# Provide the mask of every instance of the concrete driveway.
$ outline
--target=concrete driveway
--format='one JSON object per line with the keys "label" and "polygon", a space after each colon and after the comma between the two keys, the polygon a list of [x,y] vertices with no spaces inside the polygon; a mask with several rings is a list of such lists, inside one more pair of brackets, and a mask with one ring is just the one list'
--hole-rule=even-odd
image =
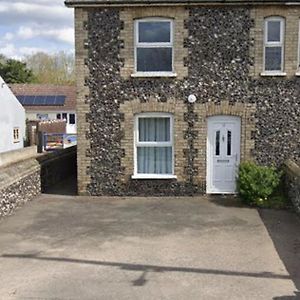
{"label": "concrete driveway", "polygon": [[300,221],[293,213],[277,211],[261,211],[240,207],[234,201],[223,198],[209,198],[203,197],[183,198],[98,198],[44,195],[20,209],[12,216],[2,219],[0,223],[0,299],[54,299],[58,300],[75,299],[176,299],[180,300],[209,299],[299,299],[300,277]]}

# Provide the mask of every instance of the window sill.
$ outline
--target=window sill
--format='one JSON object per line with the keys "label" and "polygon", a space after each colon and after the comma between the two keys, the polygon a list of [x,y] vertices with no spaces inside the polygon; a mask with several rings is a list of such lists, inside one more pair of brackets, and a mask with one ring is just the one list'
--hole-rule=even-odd
{"label": "window sill", "polygon": [[172,78],[177,77],[177,74],[172,72],[139,72],[131,74],[131,77],[135,78],[139,78],[139,77],[143,78],[152,77],[167,77]]}
{"label": "window sill", "polygon": [[131,178],[134,179],[177,179],[177,176],[175,175],[171,175],[167,174],[165,175],[161,174],[163,175],[155,174],[135,174],[137,175],[132,175]]}
{"label": "window sill", "polygon": [[300,76],[300,71],[297,71],[295,74],[295,76]]}
{"label": "window sill", "polygon": [[271,76],[276,77],[283,77],[287,75],[286,72],[263,72],[259,74],[261,75],[260,76],[266,77],[268,76],[273,77]]}

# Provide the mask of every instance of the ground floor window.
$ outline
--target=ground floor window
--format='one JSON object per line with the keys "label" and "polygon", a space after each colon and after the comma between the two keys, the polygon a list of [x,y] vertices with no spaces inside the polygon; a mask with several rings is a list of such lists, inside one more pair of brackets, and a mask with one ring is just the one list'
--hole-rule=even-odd
{"label": "ground floor window", "polygon": [[135,176],[139,177],[154,178],[162,178],[165,176],[173,175],[173,117],[171,114],[159,113],[144,113],[136,116],[135,123]]}
{"label": "ground floor window", "polygon": [[20,128],[18,127],[14,127],[13,130],[13,139],[14,143],[19,143],[20,141]]}
{"label": "ground floor window", "polygon": [[74,113],[57,113],[56,118],[59,120],[65,120],[67,124],[74,125],[76,124],[76,117]]}
{"label": "ground floor window", "polygon": [[48,120],[49,118],[48,114],[45,114],[39,113],[35,116],[37,116],[37,119],[44,121],[44,120]]}

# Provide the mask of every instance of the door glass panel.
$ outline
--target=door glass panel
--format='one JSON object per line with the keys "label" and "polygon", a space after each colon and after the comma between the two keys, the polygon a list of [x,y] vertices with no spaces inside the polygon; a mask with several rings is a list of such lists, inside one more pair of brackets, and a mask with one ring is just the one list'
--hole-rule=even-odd
{"label": "door glass panel", "polygon": [[216,135],[215,148],[215,155],[218,156],[220,155],[220,131],[216,131]]}
{"label": "door glass panel", "polygon": [[231,131],[227,131],[227,155],[230,156],[231,154],[231,149],[232,135]]}

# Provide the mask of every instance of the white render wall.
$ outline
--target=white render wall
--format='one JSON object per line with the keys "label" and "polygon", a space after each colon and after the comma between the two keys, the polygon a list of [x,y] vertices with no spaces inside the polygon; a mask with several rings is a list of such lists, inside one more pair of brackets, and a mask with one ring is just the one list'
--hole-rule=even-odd
{"label": "white render wall", "polygon": [[[23,148],[24,147],[25,129],[25,110],[11,91],[7,85],[0,76],[0,153]],[[19,142],[16,143],[14,142],[13,131],[15,127],[19,127]]]}

